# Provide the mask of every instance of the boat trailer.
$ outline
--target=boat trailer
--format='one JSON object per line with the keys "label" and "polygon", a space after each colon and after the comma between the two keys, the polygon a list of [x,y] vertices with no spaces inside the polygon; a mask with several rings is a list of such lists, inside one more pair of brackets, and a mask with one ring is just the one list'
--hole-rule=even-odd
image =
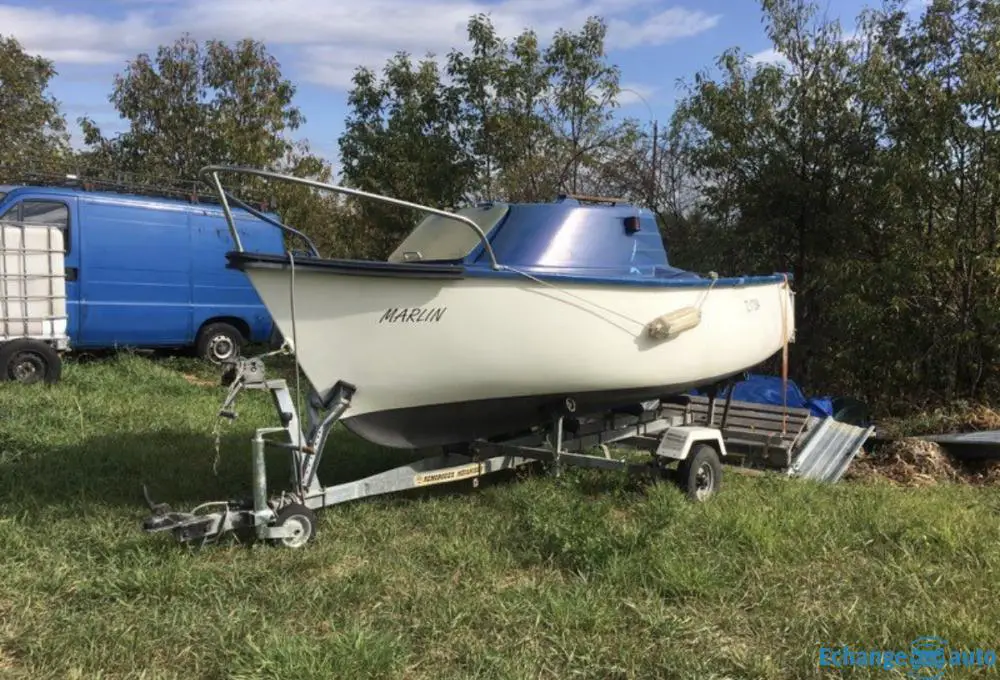
{"label": "boat trailer", "polygon": [[[718,490],[722,472],[721,460],[728,454],[720,429],[690,424],[669,400],[656,400],[608,413],[585,416],[576,413],[576,402],[569,396],[551,410],[551,424],[507,441],[474,441],[456,451],[451,450],[354,481],[324,487],[316,475],[330,431],[349,406],[356,387],[339,381],[324,401],[311,388],[308,396],[305,429],[286,379],[267,379],[262,358],[238,358],[222,378],[231,389],[218,415],[231,419],[237,416],[231,408],[242,389],[270,392],[281,426],[258,428],[251,440],[253,492],[250,500],[205,502],[189,512],[175,512],[166,504],[153,503],[145,486],[143,492],[152,514],[143,521],[143,529],[150,533],[170,531],[179,542],[207,544],[228,534],[292,548],[305,546],[316,535],[316,510],[369,497],[470,479],[476,488],[480,477],[542,461],[550,464],[550,470],[558,477],[564,465],[624,471],[655,483],[673,477],[692,501],[704,501]],[[266,478],[265,448],[268,444],[289,451],[291,459],[291,490],[269,497]],[[648,462],[638,463],[611,457],[609,444],[627,444],[651,454]],[[267,435],[284,433],[283,442]],[[596,448],[602,455],[585,453]]]}

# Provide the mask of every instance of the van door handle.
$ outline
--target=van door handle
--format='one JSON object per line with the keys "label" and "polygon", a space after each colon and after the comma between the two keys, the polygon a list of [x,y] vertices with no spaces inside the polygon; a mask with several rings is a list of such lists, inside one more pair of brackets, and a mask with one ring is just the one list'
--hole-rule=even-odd
{"label": "van door handle", "polygon": [[78,278],[78,269],[75,267],[65,267],[65,279],[68,281],[76,281]]}

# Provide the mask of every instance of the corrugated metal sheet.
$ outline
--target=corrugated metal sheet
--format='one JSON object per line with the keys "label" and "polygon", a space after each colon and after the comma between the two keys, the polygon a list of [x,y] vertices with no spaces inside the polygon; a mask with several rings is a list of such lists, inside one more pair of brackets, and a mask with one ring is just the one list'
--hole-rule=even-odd
{"label": "corrugated metal sheet", "polygon": [[873,432],[875,427],[864,428],[837,421],[829,417],[823,420],[808,436],[798,455],[788,471],[789,476],[811,479],[827,482],[838,482]]}

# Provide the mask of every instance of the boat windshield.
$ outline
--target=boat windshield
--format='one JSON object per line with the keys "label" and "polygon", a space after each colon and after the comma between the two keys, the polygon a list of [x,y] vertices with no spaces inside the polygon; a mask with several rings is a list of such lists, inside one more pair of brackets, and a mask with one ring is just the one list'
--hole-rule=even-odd
{"label": "boat windshield", "polygon": [[[435,261],[463,259],[482,242],[479,236],[467,223],[442,216],[431,214],[419,223],[388,258],[389,262]],[[509,206],[505,203],[493,203],[485,205],[463,208],[455,213],[473,220],[488,237],[493,229],[508,212]]]}

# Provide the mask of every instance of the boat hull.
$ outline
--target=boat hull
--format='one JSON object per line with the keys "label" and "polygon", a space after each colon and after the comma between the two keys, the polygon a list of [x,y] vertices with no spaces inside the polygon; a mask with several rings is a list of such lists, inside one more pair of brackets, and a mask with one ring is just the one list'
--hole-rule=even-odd
{"label": "boat hull", "polygon": [[[341,422],[360,436],[379,445],[396,448],[421,448],[493,437],[545,422],[547,408],[572,396],[581,414],[678,393],[734,375],[769,358],[793,337],[794,327],[790,289],[781,279],[749,280],[741,285],[721,280],[714,285],[623,285],[520,276],[377,275],[297,265],[294,275],[294,325],[289,268],[252,262],[242,265],[284,337],[293,341],[299,367],[320,395],[326,395],[339,380],[353,384],[357,389]],[[700,303],[701,323],[665,341],[650,338],[645,325],[664,314]]]}
{"label": "boat hull", "polygon": [[588,415],[681,393],[704,383],[700,382],[683,385],[655,385],[642,388],[618,389],[584,393],[576,392],[482,399],[470,401],[428,405],[378,411],[340,419],[344,426],[362,438],[391,448],[428,448],[482,439],[505,439],[522,434],[530,427],[548,422],[570,395],[575,405],[575,413]]}

